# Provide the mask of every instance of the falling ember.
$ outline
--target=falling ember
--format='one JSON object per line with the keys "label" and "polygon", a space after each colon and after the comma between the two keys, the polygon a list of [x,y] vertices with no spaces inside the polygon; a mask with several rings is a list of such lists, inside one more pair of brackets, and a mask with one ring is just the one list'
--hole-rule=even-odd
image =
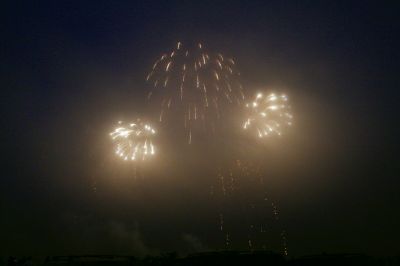
{"label": "falling ember", "polygon": [[[235,62],[229,58],[225,58],[220,54],[212,53],[208,53],[203,45],[199,43],[191,47],[189,46],[185,47],[181,42],[177,42],[174,51],[164,54],[156,61],[146,79],[152,86],[151,95],[148,99],[161,105],[161,114],[167,116],[171,115],[179,121],[185,121],[187,130],[204,128],[208,129],[212,128],[211,124],[216,124],[216,120],[220,118],[223,114],[228,112],[225,108],[234,104],[242,104],[244,97],[240,81],[239,72],[237,71]],[[194,119],[190,116],[186,118],[188,112],[194,106]],[[171,110],[179,110],[173,116]],[[192,135],[188,133],[189,143]],[[161,104],[168,101],[172,104]],[[194,126],[201,121],[202,125]]]}
{"label": "falling ember", "polygon": [[283,230],[281,234],[283,247],[283,254],[286,256],[288,256],[287,239],[286,236],[286,232]]}
{"label": "falling ember", "polygon": [[110,134],[112,140],[115,144],[115,153],[124,160],[137,161],[142,161],[150,158],[155,155],[155,147],[151,139],[156,135],[156,130],[148,124],[142,122],[139,120],[135,123],[127,123],[119,121],[117,126],[115,128]]}
{"label": "falling ember", "polygon": [[250,129],[254,131],[259,138],[266,137],[272,135],[276,135],[281,136],[284,129],[292,125],[292,121],[293,117],[290,111],[290,107],[288,103],[288,99],[286,95],[282,94],[279,95],[274,93],[265,96],[261,93],[258,93],[255,98],[255,100],[251,103],[246,104],[247,110],[248,108],[250,114],[243,124],[243,129],[246,130]]}
{"label": "falling ember", "polygon": [[226,242],[225,243],[226,247],[229,247],[230,244],[230,240],[229,233],[226,233]]}
{"label": "falling ember", "polygon": [[252,249],[253,248],[251,239],[249,239],[248,242],[248,246],[251,251]]}
{"label": "falling ember", "polygon": [[[263,181],[264,174],[261,170],[261,165],[252,162],[247,159],[238,159],[231,162],[230,166],[226,164],[218,168],[215,181],[216,187],[213,186],[213,199],[218,200],[215,204],[218,208],[219,215],[217,227],[218,231],[222,232],[226,245],[246,247],[250,250],[266,249],[271,247],[278,248],[283,255],[287,256],[288,252],[287,247],[287,240],[285,232],[282,228],[277,205],[268,198],[266,189]],[[226,239],[229,234],[230,240]]]}
{"label": "falling ember", "polygon": [[166,67],[166,71],[168,71],[172,62],[171,60],[167,65]]}

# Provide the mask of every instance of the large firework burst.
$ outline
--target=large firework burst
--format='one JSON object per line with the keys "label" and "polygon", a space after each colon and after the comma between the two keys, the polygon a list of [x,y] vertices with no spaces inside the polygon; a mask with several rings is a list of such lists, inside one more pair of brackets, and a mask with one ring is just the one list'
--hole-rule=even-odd
{"label": "large firework burst", "polygon": [[217,119],[219,119],[223,111],[223,106],[234,104],[239,104],[243,101],[244,97],[242,90],[242,86],[239,80],[240,74],[236,69],[235,61],[231,58],[227,58],[218,53],[208,53],[200,43],[194,47],[185,47],[182,43],[178,42],[175,48],[172,52],[162,55],[154,64],[146,79],[152,86],[152,88],[147,97],[153,101],[157,101],[161,108],[158,120],[163,121],[164,117],[168,115],[168,110],[173,108],[179,111],[174,113],[175,118],[182,122],[189,135],[189,144],[191,140],[191,132],[195,125],[199,123],[203,129],[213,128]]}
{"label": "large firework burst", "polygon": [[252,129],[256,133],[259,138],[261,138],[272,135],[276,135],[280,136],[285,128],[292,125],[292,120],[293,116],[290,112],[290,106],[288,103],[288,97],[283,94],[277,95],[279,94],[272,93],[266,96],[259,92],[256,96],[255,100],[251,103],[246,104],[250,114],[244,123],[242,127],[246,130]]}
{"label": "large firework burst", "polygon": [[115,144],[115,153],[119,156],[125,160],[131,160],[133,161],[144,160],[154,155],[155,153],[155,147],[153,144],[152,139],[156,132],[150,125],[142,122],[139,120],[134,123],[125,123],[120,120],[115,128],[110,134],[112,139]]}

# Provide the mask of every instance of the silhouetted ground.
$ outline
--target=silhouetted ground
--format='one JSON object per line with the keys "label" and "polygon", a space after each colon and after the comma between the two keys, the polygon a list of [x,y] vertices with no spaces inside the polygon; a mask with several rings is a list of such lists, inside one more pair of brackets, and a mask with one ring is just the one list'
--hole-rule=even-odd
{"label": "silhouetted ground", "polygon": [[228,251],[220,252],[208,252],[192,254],[184,257],[179,257],[174,253],[170,253],[155,257],[138,258],[131,256],[59,256],[37,257],[4,257],[0,258],[0,266],[90,266],[99,265],[104,266],[165,265],[171,265],[184,266],[189,265],[193,266],[200,265],[287,265],[295,266],[308,265],[384,265],[400,265],[400,256],[392,257],[380,258],[357,254],[326,254],[293,258],[286,258],[276,253],[260,251],[250,252]]}

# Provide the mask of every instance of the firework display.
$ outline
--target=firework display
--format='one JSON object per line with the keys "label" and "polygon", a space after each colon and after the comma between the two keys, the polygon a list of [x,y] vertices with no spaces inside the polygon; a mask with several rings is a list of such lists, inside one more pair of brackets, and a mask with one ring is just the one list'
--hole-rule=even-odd
{"label": "firework display", "polygon": [[119,156],[125,160],[130,160],[134,161],[145,160],[155,155],[155,147],[152,141],[152,139],[156,133],[156,132],[149,124],[145,124],[139,120],[134,123],[125,123],[120,120],[115,128],[110,134],[112,139],[115,144],[115,153]]}
{"label": "firework display", "polygon": [[254,132],[260,138],[266,137],[272,135],[276,135],[281,136],[285,128],[292,125],[292,121],[293,117],[290,111],[290,106],[288,103],[288,98],[286,95],[282,94],[279,95],[274,93],[265,96],[261,93],[258,93],[255,98],[255,100],[251,103],[246,104],[246,108],[248,109],[250,114],[246,120],[243,125],[243,130],[250,130]]}
{"label": "firework display", "polygon": [[[241,120],[231,113],[232,107],[240,109],[246,117],[241,127],[246,131],[260,138],[276,135],[281,136],[292,123],[293,117],[291,113],[288,97],[283,94],[270,93],[266,95],[259,92],[251,103],[244,104],[245,98],[239,75],[234,59],[225,57],[221,54],[208,52],[200,42],[194,46],[185,46],[179,41],[172,51],[161,56],[154,64],[146,79],[151,88],[147,95],[147,100],[157,105],[157,119],[160,123],[166,121],[167,126],[172,121],[182,127],[187,135],[187,143],[192,144],[192,133],[195,131],[202,134],[211,129],[214,130],[217,123],[227,125],[229,120],[224,116],[230,114],[235,120],[236,128],[240,129]],[[261,162],[255,162],[247,155],[243,157],[243,150],[233,156],[228,149],[224,149],[216,162],[210,162],[211,168],[219,170],[210,175],[214,178],[211,190],[214,206],[218,207],[218,232],[223,235],[224,248],[242,248],[244,243],[250,250],[271,248],[280,250],[287,256],[286,232],[278,226],[279,215],[275,203],[268,198],[264,184],[265,173],[261,171]],[[155,155],[154,137],[157,131],[149,124],[138,120],[132,123],[119,122],[110,135],[114,145],[115,153],[124,160],[139,162],[147,160]],[[231,132],[226,127],[221,131],[224,137]],[[141,164],[134,163],[135,171]]]}
{"label": "firework display", "polygon": [[218,119],[223,115],[225,107],[229,105],[238,105],[243,102],[244,98],[240,81],[240,74],[236,68],[235,62],[232,58],[228,58],[219,53],[210,53],[206,51],[201,43],[193,47],[186,47],[179,41],[174,50],[169,53],[162,55],[154,64],[146,79],[152,88],[147,96],[148,100],[157,102],[160,106],[159,121],[163,121],[164,118],[169,115],[171,109],[177,110],[174,118],[183,123],[185,129],[187,129],[189,142],[191,142],[191,132],[196,124],[200,124],[203,129],[208,129],[213,127]]}

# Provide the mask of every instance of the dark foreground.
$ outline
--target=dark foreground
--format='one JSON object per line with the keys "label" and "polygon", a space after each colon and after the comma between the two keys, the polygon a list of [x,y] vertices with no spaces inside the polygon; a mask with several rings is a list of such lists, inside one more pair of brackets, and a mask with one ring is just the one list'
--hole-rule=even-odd
{"label": "dark foreground", "polygon": [[124,266],[157,265],[180,265],[184,266],[189,265],[281,265],[362,265],[400,265],[400,256],[392,257],[380,258],[357,254],[335,254],[327,255],[327,254],[294,258],[285,258],[281,255],[269,252],[244,252],[227,251],[223,252],[212,252],[198,253],[179,258],[176,254],[172,253],[154,257],[138,258],[130,256],[58,256],[36,257],[26,257],[19,256],[15,257],[9,256],[0,258],[0,266],[93,266],[97,265],[106,266]]}

